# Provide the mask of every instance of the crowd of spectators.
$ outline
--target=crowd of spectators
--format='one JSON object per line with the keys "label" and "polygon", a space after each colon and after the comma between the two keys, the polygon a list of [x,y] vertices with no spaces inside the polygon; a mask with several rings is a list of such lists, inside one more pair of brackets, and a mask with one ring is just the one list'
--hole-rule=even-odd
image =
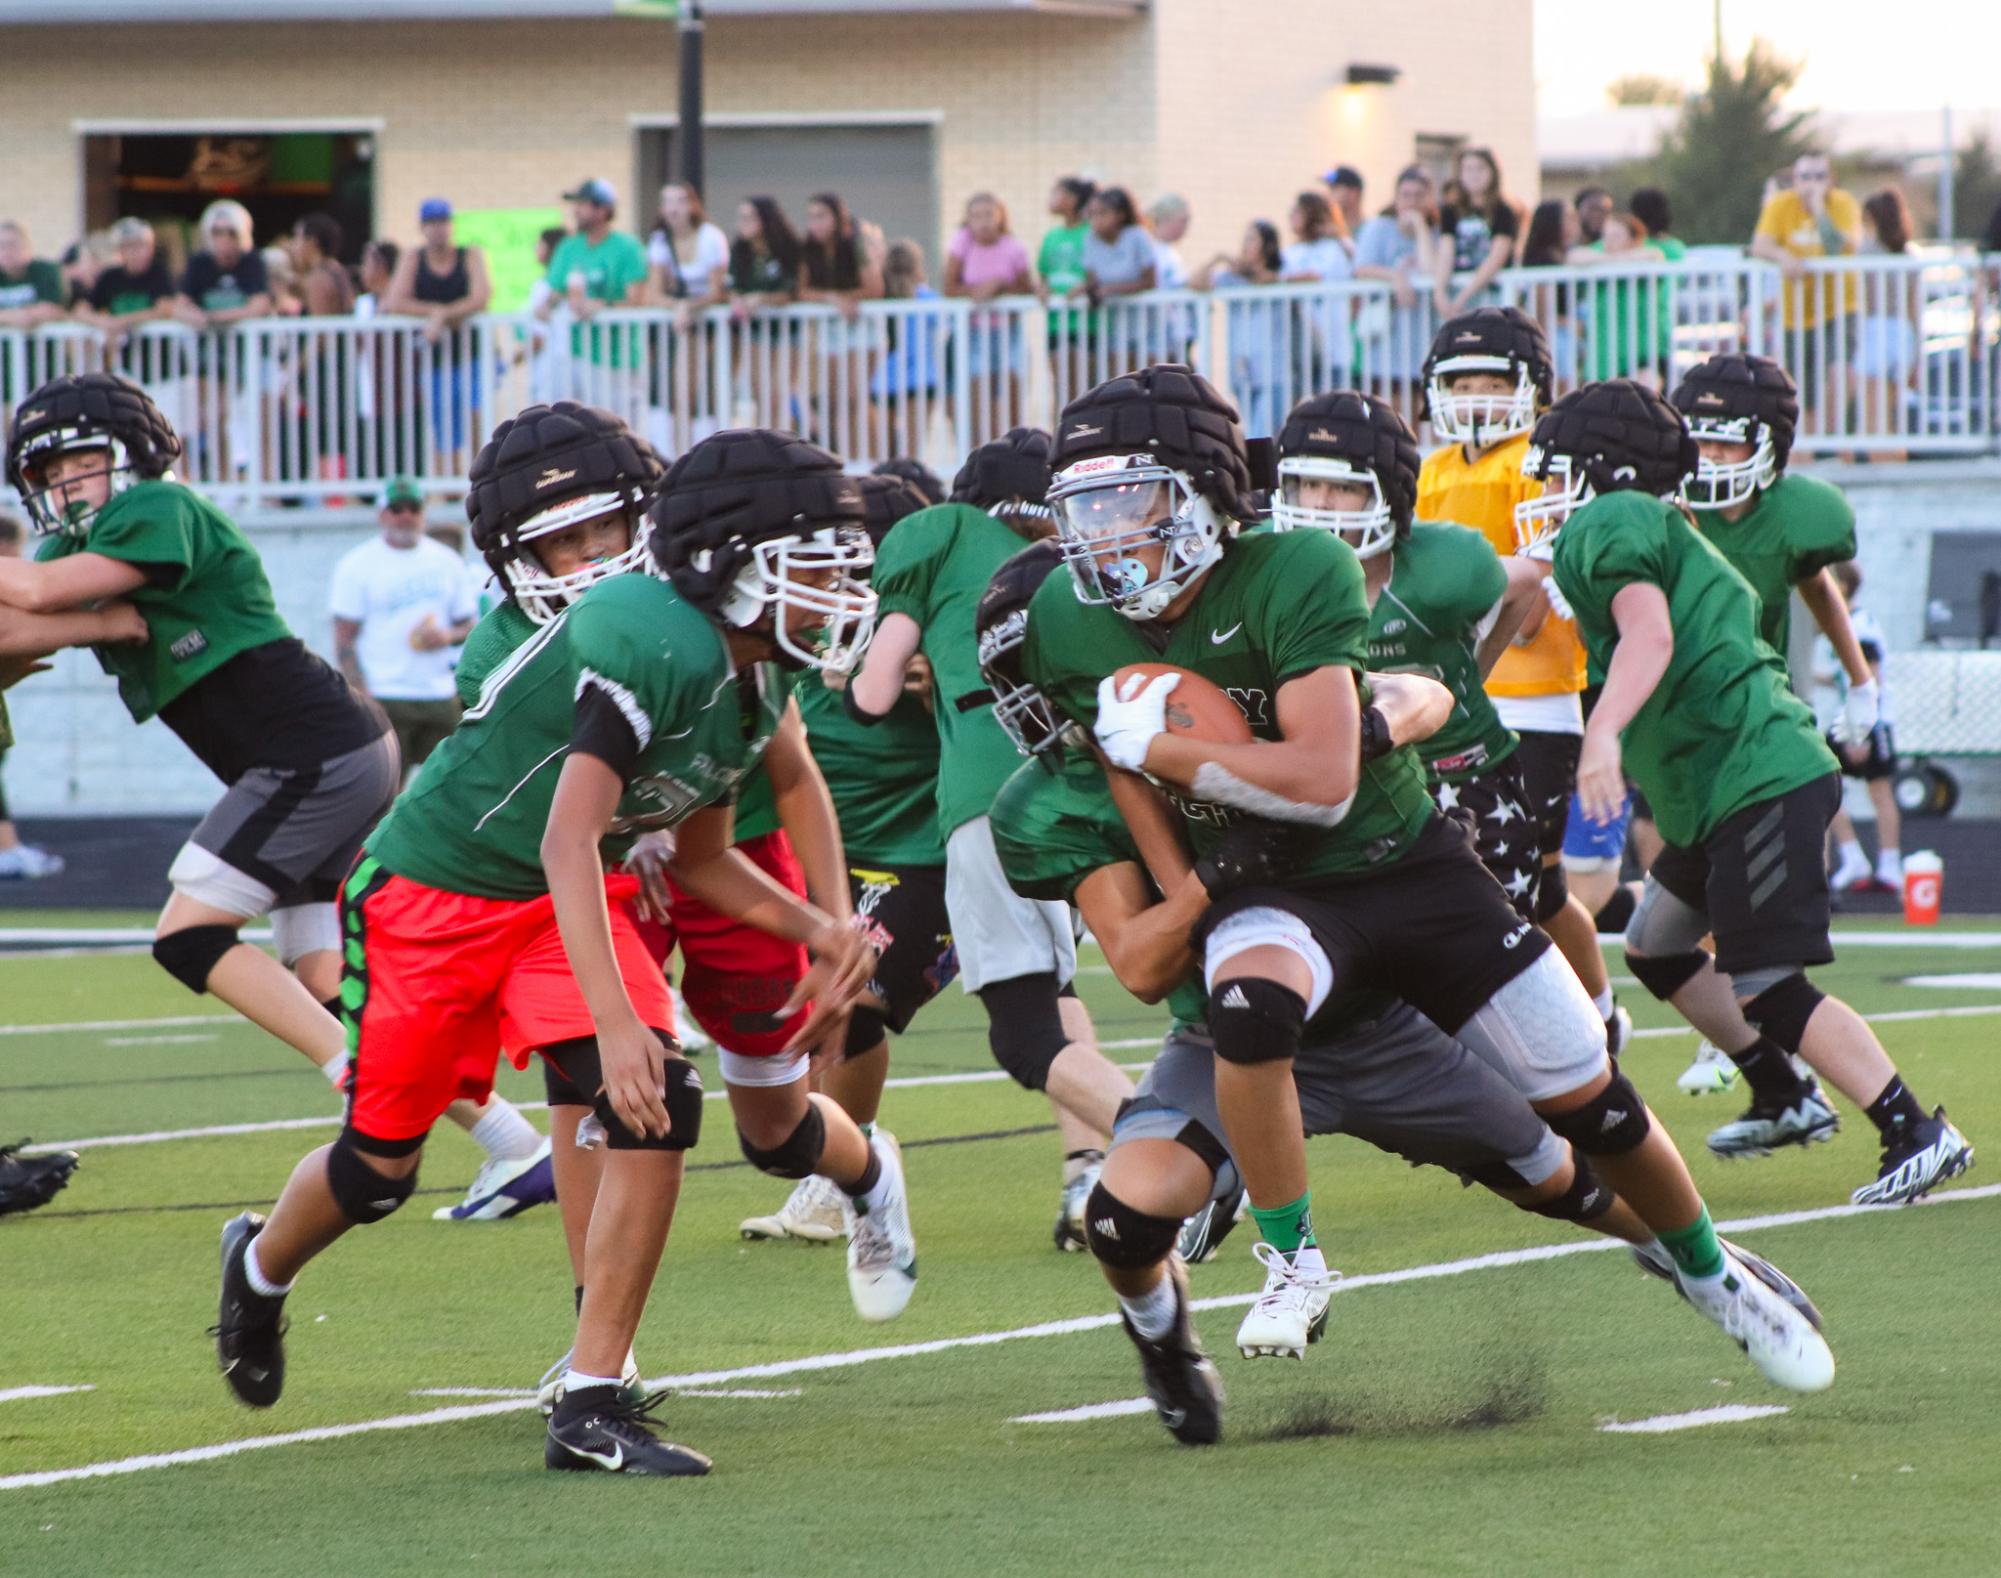
{"label": "crowd of spectators", "polygon": [[[1684,256],[1666,193],[1632,190],[1622,202],[1601,185],[1524,211],[1487,148],[1465,148],[1444,180],[1413,163],[1371,212],[1365,180],[1353,166],[1337,165],[1297,194],[1281,225],[1259,218],[1236,247],[1190,266],[1191,205],[1179,193],[1142,202],[1127,187],[1059,178],[1031,249],[1001,200],[977,191],[967,200],[936,272],[916,238],[889,238],[833,192],[815,193],[794,220],[772,195],[750,194],[737,203],[729,230],[710,217],[700,192],[670,183],[643,228],[624,219],[612,184],[594,177],[564,193],[570,224],[544,232],[520,343],[477,353],[458,331],[491,305],[489,261],[478,246],[460,244],[450,202],[425,200],[417,214],[418,245],[372,237],[353,250],[323,212],[259,250],[243,205],[220,199],[201,213],[185,261],[175,268],[152,225],[137,217],[70,249],[59,260],[37,256],[25,228],[0,219],[0,330],[76,322],[100,331],[113,364],[142,377],[147,323],[175,323],[199,332],[259,319],[418,319],[422,356],[393,366],[363,344],[295,352],[291,365],[266,364],[268,389],[295,425],[337,426],[337,416],[312,414],[310,390],[347,389],[359,424],[387,447],[376,470],[459,469],[493,379],[526,362],[536,398],[571,391],[670,423],[670,443],[728,412],[734,392],[710,386],[713,362],[700,338],[759,320],[781,324],[735,363],[762,415],[850,434],[946,400],[963,357],[987,428],[1021,419],[1030,356],[1046,356],[1059,390],[1081,387],[1108,363],[1187,355],[1198,336],[1195,309],[1177,302],[1121,305],[1150,291],[1357,282],[1388,288],[1355,296],[1293,291],[1298,307],[1232,299],[1229,370],[1240,400],[1272,406],[1284,391],[1363,379],[1401,386],[1413,407],[1430,324],[1504,290],[1549,327],[1559,369],[1569,378],[1669,378]],[[1860,201],[1834,185],[1828,158],[1811,153],[1774,178],[1748,251],[1781,272],[1778,323],[1800,382],[1809,423],[1850,403],[1868,431],[1893,431],[1917,393],[1920,299],[1905,275],[1807,270],[1810,258],[1903,253],[1912,242],[1909,212],[1893,187]],[[281,432],[271,418],[238,417],[216,446],[246,449],[245,424],[263,420],[266,454],[327,447]],[[990,305],[1003,298],[1037,297],[1045,308],[1047,345],[1027,345],[1020,314]],[[665,308],[676,333],[648,339],[630,318],[593,323],[614,308]],[[907,310],[883,320],[864,304],[966,299],[971,317]],[[770,319],[771,309],[804,302],[832,308],[832,318]],[[214,374],[221,355],[204,334],[196,373]],[[1624,265],[1600,283],[1580,271]]]}

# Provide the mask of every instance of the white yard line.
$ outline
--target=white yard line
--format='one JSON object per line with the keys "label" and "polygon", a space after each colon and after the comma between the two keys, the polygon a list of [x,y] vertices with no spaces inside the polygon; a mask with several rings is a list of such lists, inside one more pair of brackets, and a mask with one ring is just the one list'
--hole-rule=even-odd
{"label": "white yard line", "polygon": [[84,1384],[80,1385],[27,1385],[0,1390],[0,1402],[34,1399],[95,1391],[95,1385]]}
{"label": "white yard line", "polygon": [[50,1024],[9,1025],[0,1026],[0,1036],[56,1035],[131,1030],[150,1030],[177,1027],[238,1025],[250,1029],[249,1022],[234,1014],[224,1015],[205,1014],[147,1018],[65,1022]]}
{"label": "white yard line", "polygon": [[218,1039],[214,1033],[184,1033],[156,1035],[106,1037],[104,1044],[110,1047],[125,1047],[172,1044],[176,1045],[208,1043]]}
{"label": "white yard line", "polygon": [[1635,1421],[1607,1423],[1599,1428],[1604,1433],[1661,1434],[1709,1425],[1772,1417],[1787,1414],[1790,1409],[1784,1405],[1722,1405],[1710,1408],[1657,1416]]}
{"label": "white yard line", "polygon": [[[407,1430],[521,1411],[535,1407],[532,1397],[521,1396],[347,1424],[237,1440],[70,1467],[0,1476],[0,1491],[124,1475],[230,1457],[256,1451],[384,1431]],[[645,1383],[651,1388],[677,1391],[857,1367],[866,1364],[1105,1329],[1119,1323],[1115,1312],[1055,1320],[1023,1327],[660,1378]],[[1624,1248],[1618,1241],[1602,1238],[1576,1238],[1563,1242],[1346,1278],[1336,1288],[1343,1293]],[[1717,1223],[1718,1231],[1734,1234],[1880,1213],[1891,1208],[1842,1205]],[[2001,1183],[1940,1193],[1910,1210],[2001,1197]],[[1247,1293],[1193,1301],[1196,1310],[1245,1306],[1260,1295]]]}
{"label": "white yard line", "polygon": [[[528,1399],[538,1397],[538,1388],[435,1387],[412,1389],[408,1395],[416,1397],[506,1398]],[[717,1389],[677,1390],[675,1396],[694,1398],[746,1399],[763,1400],[790,1398],[803,1395],[803,1388],[773,1389]]]}
{"label": "white yard line", "polygon": [[1128,1416],[1151,1412],[1154,1406],[1148,1398],[1132,1399],[1086,1405],[1062,1410],[1013,1416],[1009,1423],[1067,1423]]}

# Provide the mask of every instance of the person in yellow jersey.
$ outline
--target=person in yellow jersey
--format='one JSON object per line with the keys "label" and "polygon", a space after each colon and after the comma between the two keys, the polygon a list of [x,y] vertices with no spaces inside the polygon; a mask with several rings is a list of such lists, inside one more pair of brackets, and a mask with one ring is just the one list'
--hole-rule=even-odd
{"label": "person in yellow jersey", "polygon": [[[1553,359],[1542,326],[1517,307],[1481,307],[1446,320],[1434,338],[1423,370],[1427,413],[1434,432],[1447,442],[1426,457],[1420,472],[1415,515],[1422,520],[1451,520],[1477,529],[1505,557],[1516,553],[1515,505],[1541,491],[1522,471],[1531,428],[1552,397]],[[1517,753],[1536,825],[1542,866],[1532,916],[1563,953],[1606,1021],[1608,1047],[1616,1056],[1630,1035],[1630,1018],[1614,1001],[1591,912],[1569,894],[1561,859],[1582,735],[1586,655],[1571,619],[1547,603],[1532,609],[1486,682],[1500,719],[1520,739]]]}

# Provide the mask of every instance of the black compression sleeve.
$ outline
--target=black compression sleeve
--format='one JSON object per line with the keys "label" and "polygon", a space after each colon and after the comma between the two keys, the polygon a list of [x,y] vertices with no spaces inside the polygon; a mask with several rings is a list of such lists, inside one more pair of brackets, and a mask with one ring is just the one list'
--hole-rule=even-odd
{"label": "black compression sleeve", "polygon": [[586,680],[579,694],[570,745],[572,752],[586,754],[602,760],[624,781],[629,781],[637,765],[640,747],[636,733],[616,702],[602,689]]}

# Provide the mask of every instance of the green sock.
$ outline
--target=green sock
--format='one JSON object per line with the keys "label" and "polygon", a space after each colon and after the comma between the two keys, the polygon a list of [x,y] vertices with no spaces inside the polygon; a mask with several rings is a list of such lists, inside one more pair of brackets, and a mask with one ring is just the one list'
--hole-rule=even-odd
{"label": "green sock", "polygon": [[1706,1279],[1721,1275],[1725,1268],[1724,1255],[1706,1207],[1691,1226],[1681,1230],[1659,1232],[1658,1237],[1681,1272],[1693,1278]]}
{"label": "green sock", "polygon": [[873,1120],[866,1123],[859,1124],[858,1126],[865,1139],[873,1139],[876,1129],[876,1124]]}
{"label": "green sock", "polygon": [[1283,1253],[1292,1254],[1304,1247],[1313,1246],[1317,1243],[1312,1226],[1309,1192],[1285,1205],[1268,1211],[1252,1206],[1251,1211],[1264,1241]]}

